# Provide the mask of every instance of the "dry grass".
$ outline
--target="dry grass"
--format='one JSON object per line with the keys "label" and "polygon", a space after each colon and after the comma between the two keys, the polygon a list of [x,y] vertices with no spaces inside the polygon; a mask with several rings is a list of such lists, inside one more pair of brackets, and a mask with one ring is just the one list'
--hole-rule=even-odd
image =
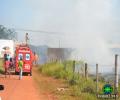
{"label": "dry grass", "polygon": [[4,72],[4,68],[3,65],[4,67],[3,63],[3,59],[0,58],[0,73],[3,73]]}
{"label": "dry grass", "polygon": [[[43,75],[40,73],[38,68],[33,68],[33,76],[36,83],[38,87],[39,92],[40,90],[40,95],[41,93],[43,94],[47,94],[45,93],[52,95],[55,99],[53,100],[96,100],[95,97],[90,94],[86,93],[82,93],[78,96],[79,95],[73,95],[75,91],[72,91],[75,89],[73,89],[74,87],[69,86],[67,82],[65,81],[67,80],[59,79],[55,79],[55,78]],[[58,91],[57,89],[59,88],[65,88],[65,90],[63,91]]]}

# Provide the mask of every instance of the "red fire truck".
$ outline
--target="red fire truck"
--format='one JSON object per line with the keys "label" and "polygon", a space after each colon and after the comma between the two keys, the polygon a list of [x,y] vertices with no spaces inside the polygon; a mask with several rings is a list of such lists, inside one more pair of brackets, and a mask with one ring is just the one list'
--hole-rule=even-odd
{"label": "red fire truck", "polygon": [[18,64],[18,60],[19,62],[20,58],[22,58],[24,63],[23,68],[23,74],[24,72],[29,74],[32,75],[32,71],[33,59],[33,54],[30,48],[26,45],[21,45],[17,47],[15,53],[16,54],[15,57],[15,63],[16,61],[15,66],[16,66],[15,69],[15,73],[18,73],[19,71]]}

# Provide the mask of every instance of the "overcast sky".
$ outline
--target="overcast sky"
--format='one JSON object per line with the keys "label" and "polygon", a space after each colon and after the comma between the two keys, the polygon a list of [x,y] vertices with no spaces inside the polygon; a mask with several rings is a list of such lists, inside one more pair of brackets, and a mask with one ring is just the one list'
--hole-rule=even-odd
{"label": "overcast sky", "polygon": [[[1,0],[0,3],[0,24],[1,24],[9,28],[22,29],[36,30],[40,30],[50,32],[57,32],[55,33],[49,33],[37,32],[39,33],[31,32],[27,31],[30,35],[31,40],[30,41],[31,44],[38,45],[47,45],[53,47],[58,47],[59,45],[59,40],[60,42],[60,46],[63,47],[68,47],[89,48],[98,48],[96,49],[88,50],[87,53],[92,53],[93,56],[100,55],[99,51],[104,51],[100,53],[103,54],[103,52],[108,52],[106,48],[109,43],[113,43],[116,44],[120,43],[120,0]],[[16,30],[18,33],[18,39],[23,42],[24,33],[26,32]],[[96,50],[98,53],[93,54]],[[81,54],[84,55],[84,53]],[[84,48],[83,51],[85,50]]]}

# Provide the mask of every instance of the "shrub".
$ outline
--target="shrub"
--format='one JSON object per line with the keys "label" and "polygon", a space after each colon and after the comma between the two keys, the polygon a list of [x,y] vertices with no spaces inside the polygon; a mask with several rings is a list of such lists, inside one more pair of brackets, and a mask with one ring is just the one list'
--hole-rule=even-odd
{"label": "shrub", "polygon": [[86,86],[88,87],[84,87],[82,91],[82,92],[87,93],[95,93],[94,89],[90,86]]}

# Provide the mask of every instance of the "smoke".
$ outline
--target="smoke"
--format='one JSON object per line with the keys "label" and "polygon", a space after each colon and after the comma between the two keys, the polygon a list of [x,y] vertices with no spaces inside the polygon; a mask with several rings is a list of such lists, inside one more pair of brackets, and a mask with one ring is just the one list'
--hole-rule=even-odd
{"label": "smoke", "polygon": [[[97,63],[102,63],[106,62],[109,63],[111,62],[113,57],[114,57],[111,53],[108,47],[108,42],[111,41],[116,40],[111,38],[116,36],[120,31],[118,27],[118,24],[115,18],[116,17],[114,13],[115,9],[115,5],[112,0],[56,0],[32,0],[30,1],[29,2],[29,6],[35,11],[32,18],[32,22],[31,23],[33,24],[32,29],[42,29],[42,30],[58,32],[56,35],[50,36],[50,34],[43,38],[45,41],[43,42],[47,44],[50,46],[58,47],[59,41],[57,40],[60,40],[60,47],[77,48],[71,55],[71,59],[82,59],[86,61],[94,63],[99,62]],[[38,33],[36,37],[40,36]]]}
{"label": "smoke", "polygon": [[[92,38],[91,41],[87,41],[89,42],[89,46],[85,45],[84,47],[80,47],[81,43],[79,45],[80,48],[75,49],[75,50],[76,51],[72,52],[71,59],[81,60],[85,61],[90,64],[96,64],[94,63],[105,64],[112,64],[114,60],[113,61],[114,57],[111,53],[107,43],[101,38],[97,38],[96,36],[96,39]],[[81,40],[83,43],[85,42]]]}
{"label": "smoke", "polygon": [[[66,17],[66,19],[63,26],[68,26],[67,32],[65,35],[65,42],[64,40],[65,45],[66,45],[73,48],[78,48],[72,53],[71,58],[72,59],[81,59],[90,63],[99,63],[103,64],[108,63],[106,64],[113,63],[113,57],[114,57],[111,53],[108,47],[108,40],[111,38],[106,38],[113,33],[110,32],[113,31],[115,27],[113,24],[115,24],[111,21],[113,21],[112,2],[109,0],[101,0],[96,2],[96,0],[90,0],[92,1],[86,0],[80,0],[80,2],[79,0],[70,14],[69,12],[68,19]],[[64,31],[66,31],[65,29]]]}

